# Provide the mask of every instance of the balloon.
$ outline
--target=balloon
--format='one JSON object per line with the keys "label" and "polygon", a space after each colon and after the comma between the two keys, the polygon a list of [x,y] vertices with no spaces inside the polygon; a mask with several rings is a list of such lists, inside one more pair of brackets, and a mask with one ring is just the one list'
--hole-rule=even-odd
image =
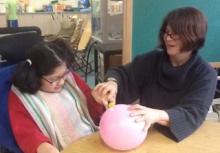
{"label": "balloon", "polygon": [[130,112],[128,109],[129,105],[119,104],[111,108],[106,111],[105,112],[102,116],[100,122],[100,135],[105,144],[114,149],[119,150],[128,150],[133,149],[137,147],[144,141],[147,134],[147,132],[143,131],[144,125],[146,123],[142,122],[136,123],[134,118],[129,116]]}

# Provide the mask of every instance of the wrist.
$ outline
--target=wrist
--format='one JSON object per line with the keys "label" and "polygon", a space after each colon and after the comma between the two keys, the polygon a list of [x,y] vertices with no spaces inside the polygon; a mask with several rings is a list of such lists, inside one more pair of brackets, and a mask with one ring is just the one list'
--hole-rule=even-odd
{"label": "wrist", "polygon": [[158,112],[157,111],[158,115],[157,122],[158,123],[165,126],[169,126],[170,122],[169,124],[169,117],[166,111],[162,110],[157,110]]}

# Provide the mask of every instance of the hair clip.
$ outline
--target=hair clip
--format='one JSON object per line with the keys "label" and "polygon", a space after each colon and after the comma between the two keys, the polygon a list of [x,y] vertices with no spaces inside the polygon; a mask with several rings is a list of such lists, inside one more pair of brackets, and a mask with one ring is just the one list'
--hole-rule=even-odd
{"label": "hair clip", "polygon": [[32,65],[32,61],[29,59],[26,60],[26,61],[29,65],[30,67]]}

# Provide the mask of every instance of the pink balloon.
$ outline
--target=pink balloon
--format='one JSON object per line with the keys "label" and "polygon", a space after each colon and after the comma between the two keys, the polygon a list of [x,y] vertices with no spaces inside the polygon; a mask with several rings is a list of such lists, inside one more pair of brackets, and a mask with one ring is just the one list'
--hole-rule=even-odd
{"label": "pink balloon", "polygon": [[136,123],[134,118],[129,116],[130,112],[128,110],[129,105],[119,104],[112,108],[108,109],[103,115],[100,121],[100,135],[105,144],[114,149],[121,150],[128,150],[133,149],[139,146],[144,141],[147,134],[148,133],[143,131],[144,126],[144,122],[142,122]]}

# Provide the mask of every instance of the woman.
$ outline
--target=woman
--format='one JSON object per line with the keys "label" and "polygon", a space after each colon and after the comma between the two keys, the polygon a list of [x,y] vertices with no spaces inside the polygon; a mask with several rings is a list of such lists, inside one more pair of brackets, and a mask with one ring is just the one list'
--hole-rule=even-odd
{"label": "woman", "polygon": [[27,60],[18,64],[13,80],[13,85],[9,97],[9,105],[10,121],[14,135],[19,146],[24,153],[47,153],[51,152],[56,153],[60,151],[72,142],[81,137],[92,133],[97,129],[96,125],[98,124],[101,115],[103,111],[103,106],[95,102],[91,95],[91,91],[87,84],[71,69],[74,58],[68,45],[62,39],[58,39],[50,42],[42,42],[33,47],[27,54]]}
{"label": "woman", "polygon": [[133,105],[128,109],[132,112],[130,115],[134,117],[137,122],[145,122],[145,126],[144,129],[147,130],[152,124],[157,123],[169,129],[173,137],[177,142],[182,140],[191,134],[201,125],[205,118],[213,99],[216,86],[217,79],[215,71],[202,59],[198,53],[199,49],[204,45],[207,28],[207,23],[206,19],[198,9],[190,7],[183,7],[171,11],[164,19],[159,34],[159,38],[160,44],[158,48],[151,52],[138,56],[129,64],[115,68],[107,72],[106,77],[106,82],[98,84],[94,89],[93,94],[98,102],[102,103],[106,106],[108,102],[115,101],[118,103],[130,104],[135,100],[140,99],[140,104]]}

